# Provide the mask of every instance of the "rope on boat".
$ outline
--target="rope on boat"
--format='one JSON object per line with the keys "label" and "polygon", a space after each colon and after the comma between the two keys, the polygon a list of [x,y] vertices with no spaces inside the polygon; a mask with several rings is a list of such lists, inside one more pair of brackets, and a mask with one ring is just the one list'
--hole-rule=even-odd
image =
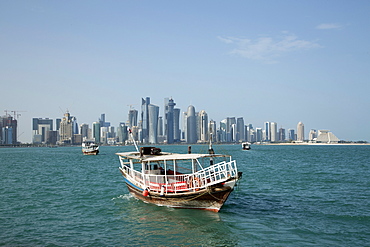
{"label": "rope on boat", "polygon": [[197,198],[202,196],[208,193],[210,195],[217,200],[222,200],[218,198],[211,194],[211,190],[208,186],[207,191],[205,191],[205,192],[194,197],[189,199],[175,200],[178,202],[184,202],[193,200],[197,199]]}

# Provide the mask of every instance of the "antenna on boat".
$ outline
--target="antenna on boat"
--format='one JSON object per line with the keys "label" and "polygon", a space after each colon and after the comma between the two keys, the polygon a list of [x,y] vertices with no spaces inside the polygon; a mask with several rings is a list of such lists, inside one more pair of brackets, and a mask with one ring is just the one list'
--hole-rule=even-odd
{"label": "antenna on boat", "polygon": [[210,136],[209,149],[208,150],[209,154],[215,154],[215,153],[212,146],[212,139],[213,133],[212,132],[212,128],[211,126],[210,132]]}
{"label": "antenna on boat", "polygon": [[137,151],[138,153],[139,151],[139,150],[133,135],[131,129],[128,127],[127,129],[134,143],[135,147]]}
{"label": "antenna on boat", "polygon": [[[210,133],[210,138],[209,147],[208,151],[210,155],[215,154],[215,153],[212,146],[212,128],[211,126]],[[211,166],[215,163],[213,161],[213,157],[210,157],[210,164]]]}

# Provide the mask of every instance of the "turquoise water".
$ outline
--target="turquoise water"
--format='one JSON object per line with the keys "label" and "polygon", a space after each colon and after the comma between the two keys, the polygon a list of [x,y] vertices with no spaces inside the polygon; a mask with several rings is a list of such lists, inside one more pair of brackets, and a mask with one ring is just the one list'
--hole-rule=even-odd
{"label": "turquoise water", "polygon": [[[243,178],[219,213],[162,207],[143,203],[130,196],[118,168],[119,162],[115,152],[132,150],[132,147],[102,147],[99,156],[83,156],[80,147],[39,148],[0,148],[0,183],[0,245],[5,246],[272,246],[369,246],[370,238],[370,146],[252,146],[252,150],[242,151],[240,145],[214,145],[215,152],[231,154],[237,161],[239,170],[243,172]],[[162,151],[187,152],[187,146],[163,146]],[[193,152],[206,150],[206,146],[193,146]]]}

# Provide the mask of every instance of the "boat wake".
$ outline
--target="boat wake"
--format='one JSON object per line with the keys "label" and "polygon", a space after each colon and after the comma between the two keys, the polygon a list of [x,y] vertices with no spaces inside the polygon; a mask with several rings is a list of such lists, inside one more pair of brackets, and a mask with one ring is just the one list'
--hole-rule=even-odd
{"label": "boat wake", "polygon": [[132,200],[130,199],[135,198],[130,194],[123,194],[125,195],[120,195],[116,197],[114,197],[110,200],[116,201],[114,200]]}

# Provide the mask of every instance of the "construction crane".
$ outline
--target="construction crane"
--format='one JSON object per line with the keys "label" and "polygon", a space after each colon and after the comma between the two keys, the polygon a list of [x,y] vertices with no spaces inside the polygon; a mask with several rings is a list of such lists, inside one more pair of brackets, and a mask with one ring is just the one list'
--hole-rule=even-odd
{"label": "construction crane", "polygon": [[12,112],[15,120],[16,120],[22,115],[18,112],[27,112],[25,111],[21,111],[20,111],[13,110],[9,112]]}
{"label": "construction crane", "polygon": [[131,106],[136,105],[138,104],[130,104],[126,106],[130,106],[130,110],[132,110],[134,108]]}

